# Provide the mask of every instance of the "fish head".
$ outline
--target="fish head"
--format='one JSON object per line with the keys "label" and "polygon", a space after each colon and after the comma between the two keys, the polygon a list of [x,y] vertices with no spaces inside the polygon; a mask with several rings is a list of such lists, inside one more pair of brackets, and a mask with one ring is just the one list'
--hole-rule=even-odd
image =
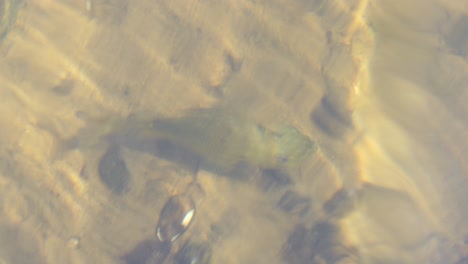
{"label": "fish head", "polygon": [[315,152],[317,148],[317,146],[315,142],[292,126],[286,125],[273,125],[275,126],[269,127],[268,136],[272,146],[272,156],[275,168],[294,168],[300,165],[304,160]]}

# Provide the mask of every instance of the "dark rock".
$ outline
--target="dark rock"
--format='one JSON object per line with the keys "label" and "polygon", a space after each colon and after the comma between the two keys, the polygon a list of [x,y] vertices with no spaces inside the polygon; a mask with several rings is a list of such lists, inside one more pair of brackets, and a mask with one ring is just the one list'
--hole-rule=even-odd
{"label": "dark rock", "polygon": [[98,168],[99,176],[102,182],[114,193],[119,195],[124,193],[128,191],[131,177],[130,173],[127,167],[125,162],[120,154],[120,148],[116,145],[111,145],[105,154],[104,154],[99,162]]}
{"label": "dark rock", "polygon": [[184,245],[176,254],[173,261],[177,264],[206,264],[210,263],[211,257],[212,252],[210,246],[206,244],[193,243],[189,241],[184,244]]}
{"label": "dark rock", "polygon": [[145,240],[137,245],[133,250],[123,256],[122,255],[122,260],[127,264],[157,264],[162,263],[166,259],[169,254],[171,250],[171,242],[161,242],[157,240]]}
{"label": "dark rock", "polygon": [[161,211],[159,220],[158,224],[156,228],[156,236],[160,241],[165,242],[167,241],[172,242],[183,234],[192,222],[195,212],[195,205],[191,197],[184,195],[177,195],[171,197],[166,203]]}
{"label": "dark rock", "polygon": [[282,210],[288,213],[300,216],[303,216],[309,211],[310,207],[310,203],[308,198],[302,196],[291,190],[288,190],[281,198],[278,203],[277,206]]}

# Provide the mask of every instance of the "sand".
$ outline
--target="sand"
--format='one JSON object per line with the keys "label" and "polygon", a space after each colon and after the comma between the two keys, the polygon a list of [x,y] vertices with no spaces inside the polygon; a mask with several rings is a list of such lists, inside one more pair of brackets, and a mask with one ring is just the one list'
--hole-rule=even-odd
{"label": "sand", "polygon": [[[132,176],[128,192],[120,195],[114,193],[98,178],[98,162],[109,146],[106,140],[90,148],[82,147],[56,156],[56,146],[88,124],[89,119],[111,116],[124,117],[136,112],[155,117],[176,117],[193,108],[208,108],[219,104],[240,110],[262,122],[285,122],[294,126],[319,144],[320,151],[292,173],[293,185],[266,188],[256,169],[248,180],[235,179],[204,170],[198,170],[196,180],[202,191],[195,195],[196,211],[195,219],[188,229],[173,245],[168,262],[186,241],[210,244],[213,263],[286,263],[285,248],[291,233],[299,224],[310,230],[317,222],[330,220],[321,207],[339,189],[364,190],[361,200],[353,211],[336,222],[342,229],[339,243],[358,250],[361,263],[435,263],[455,262],[467,254],[468,222],[468,107],[468,67],[466,46],[468,6],[461,1],[300,1],[234,1],[66,0],[62,1],[30,0],[19,9],[16,23],[0,44],[0,245],[0,263],[126,263],[120,258],[146,239],[155,239],[154,231],[162,208],[171,195],[184,195],[194,178],[193,172],[172,161],[134,149],[123,148],[120,153]],[[310,208],[304,216],[278,210],[277,202],[286,190],[292,190],[310,202]],[[317,252],[314,261],[320,264],[326,254]],[[328,109],[323,97],[328,98],[335,110]]]}

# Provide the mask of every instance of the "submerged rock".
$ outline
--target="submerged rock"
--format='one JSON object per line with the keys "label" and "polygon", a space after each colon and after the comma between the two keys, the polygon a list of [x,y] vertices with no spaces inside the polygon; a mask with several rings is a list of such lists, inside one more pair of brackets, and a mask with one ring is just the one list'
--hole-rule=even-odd
{"label": "submerged rock", "polygon": [[171,249],[171,242],[161,242],[158,240],[145,240],[140,243],[136,246],[129,252],[120,258],[127,264],[155,264],[162,263],[167,258],[170,253]]}
{"label": "submerged rock", "polygon": [[207,244],[194,243],[189,241],[187,241],[184,245],[176,254],[173,261],[177,264],[209,264],[211,259],[211,247]]}
{"label": "submerged rock", "polygon": [[120,148],[116,145],[111,145],[104,155],[102,157],[99,162],[98,169],[100,180],[114,193],[119,195],[124,193],[128,191],[131,177],[130,173],[127,167],[125,162],[120,154]]}
{"label": "submerged rock", "polygon": [[346,245],[341,236],[341,231],[338,225],[332,222],[318,222],[310,229],[309,229],[302,225],[298,225],[289,237],[287,242],[284,247],[283,258],[288,263],[298,263],[296,264],[309,263],[317,264],[326,263],[357,263],[357,250]]}
{"label": "submerged rock", "polygon": [[174,241],[183,234],[192,222],[195,214],[195,205],[191,197],[184,195],[177,195],[169,198],[161,211],[159,221],[157,225],[155,234],[158,239],[162,242],[172,242]]}

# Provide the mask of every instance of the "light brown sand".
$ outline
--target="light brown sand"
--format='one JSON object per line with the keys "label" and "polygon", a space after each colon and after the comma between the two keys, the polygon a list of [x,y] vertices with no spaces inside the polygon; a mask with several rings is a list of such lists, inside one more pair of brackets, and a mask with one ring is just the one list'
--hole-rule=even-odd
{"label": "light brown sand", "polygon": [[[184,193],[193,176],[175,164],[135,150],[124,150],[123,155],[133,176],[130,192],[122,196],[113,195],[99,180],[96,169],[99,158],[105,150],[105,143],[93,149],[79,149],[58,157],[53,156],[54,147],[60,139],[72,136],[87,123],[77,113],[89,116],[124,116],[135,112],[167,117],[177,116],[192,108],[209,107],[218,103],[244,111],[258,120],[288,122],[324,146],[294,177],[296,184],[293,188],[311,200],[313,210],[305,217],[290,216],[274,207],[283,190],[264,192],[255,184],[200,171],[197,180],[205,193],[197,201],[196,221],[174,246],[174,251],[184,240],[213,241],[213,263],[283,263],[280,252],[295,224],[304,223],[308,228],[324,217],[320,207],[341,185],[353,188],[368,183],[401,191],[406,197],[384,192],[370,192],[363,206],[341,221],[346,244],[356,246],[370,264],[382,260],[386,263],[426,263],[429,258],[434,259],[432,233],[445,238],[444,246],[451,257],[468,237],[468,152],[468,89],[468,60],[454,51],[453,29],[462,16],[468,16],[468,6],[461,1],[307,1],[179,1],[29,0],[20,11],[17,24],[1,44],[0,53],[0,263],[119,263],[119,257],[143,240],[153,238],[159,212],[170,195]],[[351,113],[356,127],[339,140],[332,140],[310,122],[309,115],[318,105],[323,95],[330,92],[342,95],[341,105]],[[222,226],[220,234],[212,235],[212,225]]]}

